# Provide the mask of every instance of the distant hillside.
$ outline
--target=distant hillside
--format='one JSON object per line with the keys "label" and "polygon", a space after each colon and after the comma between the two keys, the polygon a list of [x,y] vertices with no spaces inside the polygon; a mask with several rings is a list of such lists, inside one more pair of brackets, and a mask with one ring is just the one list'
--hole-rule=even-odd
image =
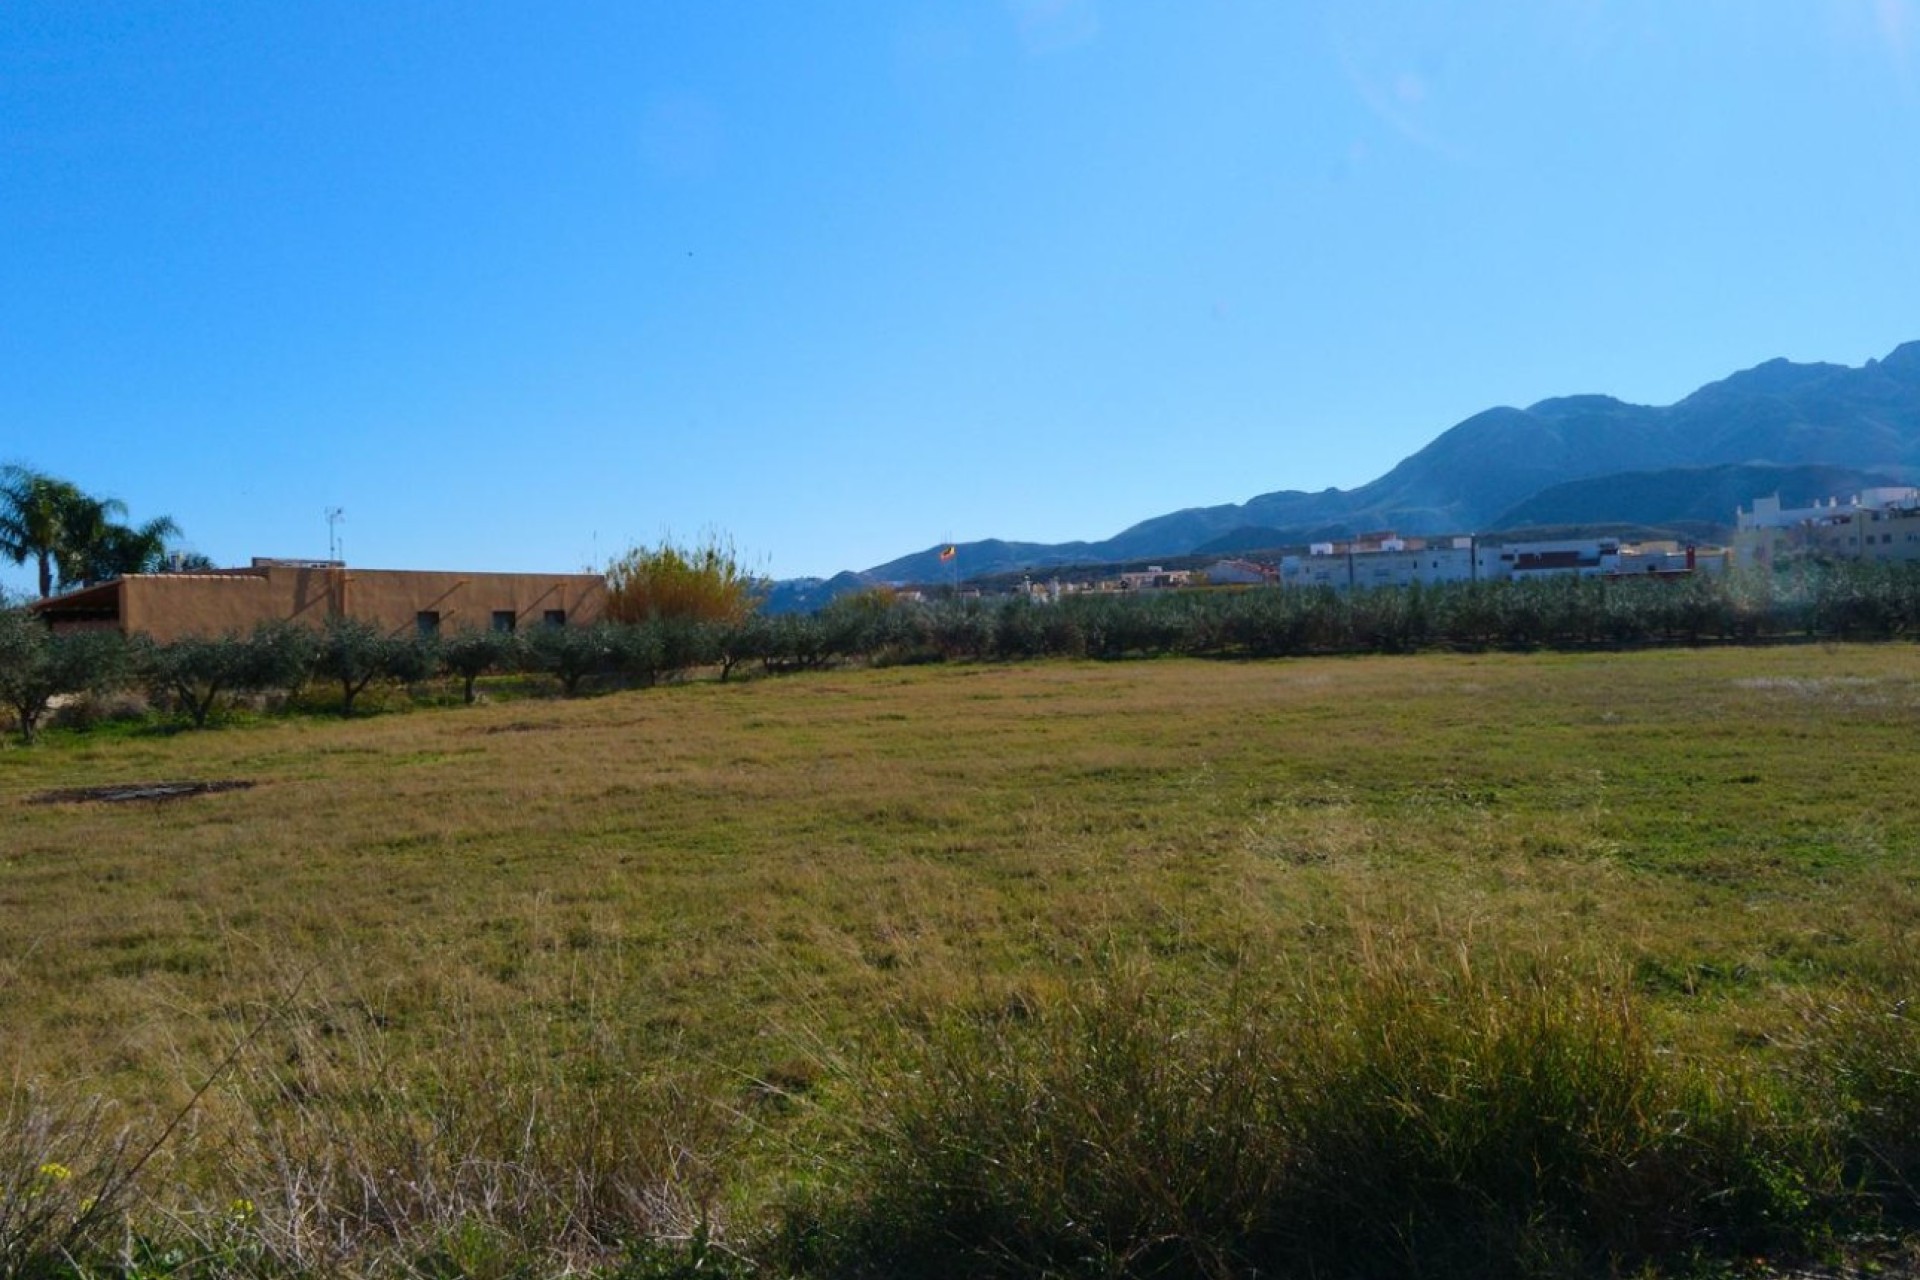
{"label": "distant hillside", "polygon": [[991,574],[1089,561],[1096,562],[1112,559],[1095,544],[1076,542],[1060,544],[1017,543],[994,539],[957,544],[955,562],[944,562],[939,558],[945,543],[868,569],[865,576],[876,580],[896,582],[937,582],[953,577],[969,579]]}
{"label": "distant hillside", "polygon": [[1869,487],[1901,483],[1890,474],[1830,466],[1777,466],[1749,464],[1620,473],[1549,486],[1495,517],[1485,528],[1496,531],[1546,524],[1584,524],[1607,521],[1656,524],[1688,521],[1730,529],[1737,506],[1750,506],[1756,497],[1778,494],[1791,506],[1806,505],[1815,499],[1850,494]]}
{"label": "distant hillside", "polygon": [[882,584],[884,580],[869,574],[843,572],[827,579],[815,577],[780,580],[771,583],[761,606],[763,611],[770,614],[815,612],[838,597]]}
{"label": "distant hillside", "polygon": [[[1414,535],[1489,530],[1517,524],[1563,525],[1597,520],[1662,525],[1680,521],[1730,524],[1734,507],[1778,490],[1788,497],[1810,497],[1920,475],[1920,342],[1911,342],[1860,368],[1774,359],[1703,387],[1673,406],[1636,406],[1602,394],[1553,398],[1522,409],[1498,406],[1454,425],[1378,479],[1351,490],[1277,491],[1234,504],[1185,509],[1150,518],[1102,541],[1048,544],[987,541],[959,544],[956,564],[942,565],[937,545],[873,567],[862,578],[881,581],[928,582],[1076,563],[1164,558],[1294,544],[1388,528]],[[1600,511],[1614,501],[1625,509]]]}

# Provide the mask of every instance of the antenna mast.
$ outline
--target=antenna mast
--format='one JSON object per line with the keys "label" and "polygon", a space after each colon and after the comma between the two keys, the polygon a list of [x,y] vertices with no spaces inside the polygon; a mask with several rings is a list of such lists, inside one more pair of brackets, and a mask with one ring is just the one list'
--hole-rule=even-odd
{"label": "antenna mast", "polygon": [[334,561],[341,560],[341,548],[337,528],[344,518],[344,507],[328,507],[324,513],[328,528],[328,559]]}

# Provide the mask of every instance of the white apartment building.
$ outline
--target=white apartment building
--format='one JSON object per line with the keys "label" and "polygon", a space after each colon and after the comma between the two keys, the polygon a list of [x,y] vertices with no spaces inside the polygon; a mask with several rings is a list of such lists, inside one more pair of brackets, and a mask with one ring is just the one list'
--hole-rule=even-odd
{"label": "white apartment building", "polygon": [[1844,502],[1835,497],[1808,507],[1784,508],[1778,495],[1757,499],[1752,510],[1737,509],[1734,548],[1736,562],[1743,566],[1767,566],[1797,556],[1876,561],[1920,561],[1920,488],[1889,486],[1864,490]]}
{"label": "white apartment building", "polygon": [[1542,541],[1484,542],[1468,536],[1428,542],[1371,535],[1348,543],[1316,543],[1306,555],[1283,556],[1280,567],[1281,583],[1294,588],[1329,587],[1342,590],[1472,581],[1503,581],[1555,576],[1612,577],[1720,572],[1728,568],[1729,554],[1722,548],[1695,548],[1670,541],[1625,545],[1618,538]]}

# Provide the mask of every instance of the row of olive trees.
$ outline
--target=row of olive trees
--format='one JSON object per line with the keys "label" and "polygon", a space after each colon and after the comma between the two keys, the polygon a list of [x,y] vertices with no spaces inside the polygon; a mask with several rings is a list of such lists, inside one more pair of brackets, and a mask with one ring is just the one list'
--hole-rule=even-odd
{"label": "row of olive trees", "polygon": [[31,743],[50,709],[63,697],[137,688],[200,727],[239,697],[295,694],[315,684],[337,691],[339,711],[350,716],[366,690],[378,686],[414,686],[437,678],[454,681],[469,704],[475,700],[477,682],[487,674],[534,673],[549,676],[570,697],[595,680],[645,685],[692,667],[732,665],[723,647],[726,627],[666,620],[649,623],[542,627],[521,634],[467,629],[444,637],[394,636],[360,620],[338,617],[319,630],[283,623],[262,625],[246,636],[186,637],[163,645],[102,630],[55,634],[27,610],[0,610],[0,700],[11,711],[21,739]]}
{"label": "row of olive trees", "polygon": [[1785,573],[1746,572],[1667,579],[1546,578],[1337,592],[1329,588],[1085,594],[1038,606],[1021,599],[909,602],[880,591],[841,599],[810,618],[763,628],[774,643],[768,665],[803,667],[843,658],[895,661],[1083,656],[1112,659],[1179,653],[1214,656],[1272,657],[1321,653],[1406,652],[1429,648],[1588,648],[1800,637],[1871,640],[1920,635],[1920,565],[1806,565]]}
{"label": "row of olive trees", "polygon": [[125,643],[105,632],[54,636],[24,611],[0,612],[0,695],[28,740],[59,695],[126,686],[144,687],[199,726],[237,695],[295,691],[316,680],[336,688],[345,715],[370,686],[451,679],[471,703],[478,680],[490,673],[542,673],[570,697],[597,682],[644,686],[693,669],[714,670],[723,681],[747,666],[773,674],[847,663],[1018,660],[1054,656],[1118,659],[1174,654],[1256,658],[1328,653],[1540,647],[1570,649],[1811,637],[1850,640],[1920,636],[1920,565],[1809,565],[1781,574],[1744,573],[1665,580],[1552,578],[1355,591],[1260,589],[1070,596],[1051,606],[1016,598],[919,601],[880,590],[843,598],[814,614],[767,615],[726,608],[711,617],[653,616],[642,621],[542,628],[520,634],[468,630],[441,638],[389,636],[362,622],[338,618],[318,632],[285,624],[264,626],[249,636]]}

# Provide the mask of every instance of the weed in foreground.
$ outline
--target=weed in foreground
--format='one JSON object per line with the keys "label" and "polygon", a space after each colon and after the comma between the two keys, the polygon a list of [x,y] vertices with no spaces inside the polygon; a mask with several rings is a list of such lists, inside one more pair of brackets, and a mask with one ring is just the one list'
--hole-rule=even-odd
{"label": "weed in foreground", "polygon": [[131,1189],[128,1173],[135,1147],[132,1133],[112,1121],[111,1108],[99,1099],[75,1100],[17,1081],[0,1100],[0,1276],[31,1278],[55,1274],[71,1257],[97,1249]]}
{"label": "weed in foreground", "polygon": [[1483,978],[1457,966],[1424,966],[1412,960],[1329,978],[1294,976],[1236,983],[1224,997],[1194,1008],[1129,972],[1024,1022],[956,1018],[936,1027],[865,1084],[872,1110],[838,1153],[828,1188],[790,1206],[783,1224],[786,1259],[811,1274],[881,1276],[1570,1275],[1691,1256],[1740,1257],[1804,1247],[1818,1234],[1822,1158],[1759,1085],[1736,1077],[1709,1078],[1675,1065],[1653,1046],[1623,984],[1559,974]]}
{"label": "weed in foreground", "polygon": [[1910,1232],[1920,1221],[1920,1022],[1907,996],[1881,988],[1855,984],[1828,992],[1804,1011],[1802,1036],[1791,1047],[1793,1073],[1801,1091],[1844,1162],[1847,1185],[1899,1227]]}
{"label": "weed in foreground", "polygon": [[247,1207],[246,1233],[262,1263],[284,1274],[544,1275],[607,1267],[624,1257],[676,1255],[680,1242],[702,1241],[720,1210],[713,1164],[728,1148],[727,1122],[709,1097],[680,1075],[645,1071],[605,1038],[567,1046],[525,1042],[496,1026],[468,1025],[436,1055],[399,1045],[355,1008],[326,1006],[286,1028],[277,1053],[247,1069],[233,1090],[249,1138],[229,1156],[247,1180],[235,1189]]}

